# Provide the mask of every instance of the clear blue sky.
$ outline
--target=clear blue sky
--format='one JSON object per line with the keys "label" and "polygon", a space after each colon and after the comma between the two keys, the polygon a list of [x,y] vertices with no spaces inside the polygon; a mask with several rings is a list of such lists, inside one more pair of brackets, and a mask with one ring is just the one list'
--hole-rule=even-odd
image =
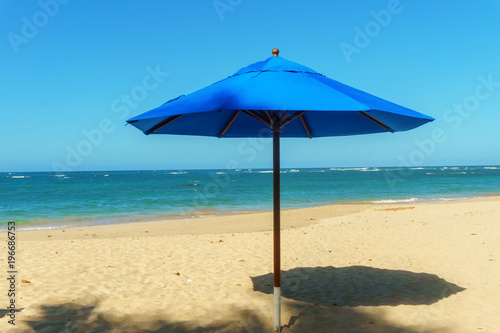
{"label": "clear blue sky", "polygon": [[[500,1],[440,0],[300,1],[294,0],[118,1],[76,0],[4,1],[0,2],[0,160],[0,171],[100,170],[225,168],[229,161],[235,160],[241,168],[271,168],[272,145],[245,140],[179,136],[146,136],[131,126],[124,126],[125,119],[153,108],[178,95],[189,93],[230,75],[242,67],[269,57],[273,48],[280,48],[280,56],[312,68],[329,77],[436,118],[435,122],[407,132],[331,138],[282,140],[282,167],[405,166],[500,164]],[[244,147],[252,148],[254,153],[242,153]]]}

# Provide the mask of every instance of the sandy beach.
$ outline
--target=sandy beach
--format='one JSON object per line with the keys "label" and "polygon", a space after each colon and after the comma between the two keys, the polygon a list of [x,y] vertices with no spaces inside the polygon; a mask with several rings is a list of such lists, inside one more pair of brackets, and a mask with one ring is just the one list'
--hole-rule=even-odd
{"label": "sandy beach", "polygon": [[[16,234],[16,307],[15,326],[8,323],[9,281],[2,277],[0,285],[0,332],[271,332],[273,320],[272,271],[272,214],[264,212],[182,220],[36,231],[21,231]],[[282,215],[282,263],[283,295],[282,318],[283,332],[500,332],[500,196],[446,202],[418,204],[362,204],[336,205],[284,211]],[[7,278],[7,241],[2,244],[1,266]],[[5,231],[0,236],[7,239]]]}

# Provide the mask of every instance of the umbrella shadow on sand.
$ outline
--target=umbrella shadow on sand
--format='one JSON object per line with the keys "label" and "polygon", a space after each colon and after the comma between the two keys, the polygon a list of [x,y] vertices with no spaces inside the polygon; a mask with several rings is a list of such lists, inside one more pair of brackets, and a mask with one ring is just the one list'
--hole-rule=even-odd
{"label": "umbrella shadow on sand", "polygon": [[[282,296],[292,300],[327,306],[351,307],[362,306],[428,305],[462,291],[466,290],[433,274],[423,273],[416,273],[408,271],[379,269],[365,266],[335,267],[329,266],[327,267],[299,267],[283,272]],[[273,275],[270,273],[262,276],[252,277],[254,290],[269,294],[273,294]]]}
{"label": "umbrella shadow on sand", "polygon": [[[319,332],[334,330],[354,332],[429,332],[445,332],[444,327],[437,330],[412,327],[400,327],[378,315],[371,315],[355,308],[362,306],[429,305],[466,289],[447,281],[433,274],[396,270],[381,269],[363,266],[337,267],[327,267],[299,267],[287,271],[283,271],[282,296],[287,299],[284,304],[294,314],[287,324],[283,326],[286,332],[296,332],[313,329]],[[270,273],[252,278],[254,290],[269,294],[273,294],[273,275]]]}

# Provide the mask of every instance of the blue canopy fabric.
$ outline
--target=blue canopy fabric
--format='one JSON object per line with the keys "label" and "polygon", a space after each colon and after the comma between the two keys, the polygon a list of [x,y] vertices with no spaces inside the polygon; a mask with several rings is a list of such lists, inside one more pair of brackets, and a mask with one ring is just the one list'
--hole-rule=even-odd
{"label": "blue canopy fabric", "polygon": [[[240,69],[234,75],[187,95],[180,96],[150,111],[127,120],[131,124],[147,134],[173,134],[228,137],[249,137],[262,135],[262,130],[268,129],[272,126],[261,119],[269,120],[265,112],[278,111],[281,118],[284,111],[303,112],[299,118],[284,125],[281,132],[281,137],[312,137],[339,136],[385,132],[406,131],[432,121],[433,118],[374,96],[331,79],[311,69],[278,56],[275,56]],[[257,120],[252,114],[261,116]],[[224,129],[230,121],[230,127]]]}

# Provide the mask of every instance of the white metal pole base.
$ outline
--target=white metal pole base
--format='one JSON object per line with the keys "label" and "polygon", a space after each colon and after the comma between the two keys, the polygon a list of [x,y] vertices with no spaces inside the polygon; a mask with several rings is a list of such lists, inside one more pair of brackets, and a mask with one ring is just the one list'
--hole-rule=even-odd
{"label": "white metal pole base", "polygon": [[281,288],[279,287],[274,287],[274,331],[279,332],[281,331]]}

